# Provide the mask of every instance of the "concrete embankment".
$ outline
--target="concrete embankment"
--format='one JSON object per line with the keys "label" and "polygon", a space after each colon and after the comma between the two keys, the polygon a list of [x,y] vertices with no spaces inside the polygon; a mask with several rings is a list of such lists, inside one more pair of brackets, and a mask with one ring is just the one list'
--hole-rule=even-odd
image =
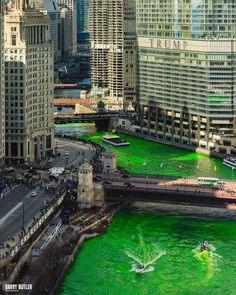
{"label": "concrete embankment", "polygon": [[[56,294],[56,293],[58,289],[62,283],[66,275],[75,259],[78,252],[83,245],[84,241],[92,238],[104,233],[115,214],[123,207],[122,205],[115,208],[105,216],[94,222],[87,227],[81,230],[80,233],[81,235],[76,245],[71,254],[72,255],[69,255],[65,265],[64,266],[60,274],[54,283],[54,285],[49,294],[52,295]],[[86,231],[88,231],[95,227],[100,225],[104,223],[105,221],[107,225],[108,226],[104,227],[103,226],[103,231],[91,233],[86,233]]]}
{"label": "concrete embankment", "polygon": [[236,218],[236,208],[235,206],[234,210],[230,209],[211,207],[201,206],[203,205],[195,206],[197,205],[191,206],[190,204],[186,205],[176,204],[158,203],[152,202],[146,203],[148,202],[132,202],[131,207],[139,209],[147,210],[151,210],[157,212],[170,215],[184,215],[208,217],[225,218]]}
{"label": "concrete embankment", "polygon": [[76,256],[79,250],[82,246],[84,242],[84,241],[97,236],[100,233],[95,233],[91,234],[82,234],[78,242],[71,255],[69,255],[66,263],[60,275],[54,283],[54,286],[50,293],[50,295],[54,295],[60,286],[64,279],[64,278],[73,262],[74,262]]}
{"label": "concrete embankment", "polygon": [[164,144],[175,147],[191,151],[201,154],[211,156],[213,156],[217,158],[224,158],[224,154],[219,153],[214,151],[210,151],[206,149],[178,143],[172,142],[151,137],[152,136],[145,135],[138,133],[130,131],[123,129],[117,128],[117,132],[125,134],[139,138],[144,139],[155,142]]}

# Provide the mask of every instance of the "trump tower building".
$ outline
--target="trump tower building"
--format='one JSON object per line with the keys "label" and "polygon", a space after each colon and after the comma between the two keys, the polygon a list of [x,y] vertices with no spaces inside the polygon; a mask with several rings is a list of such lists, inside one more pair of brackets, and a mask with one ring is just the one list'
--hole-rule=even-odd
{"label": "trump tower building", "polygon": [[200,148],[221,153],[236,154],[236,52],[236,0],[137,0],[137,10],[138,74],[138,104],[140,127],[136,126],[136,131],[156,139],[183,145],[189,145],[196,149]]}

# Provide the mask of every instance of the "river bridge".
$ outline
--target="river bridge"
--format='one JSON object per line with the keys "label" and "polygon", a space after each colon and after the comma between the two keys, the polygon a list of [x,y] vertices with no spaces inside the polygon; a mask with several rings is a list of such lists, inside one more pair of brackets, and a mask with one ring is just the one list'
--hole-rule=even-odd
{"label": "river bridge", "polygon": [[111,111],[109,112],[94,113],[78,114],[77,115],[71,114],[55,114],[54,117],[54,123],[57,124],[79,123],[85,123],[83,122],[90,123],[95,123],[97,130],[109,130],[112,128],[112,124],[113,120],[117,120],[120,116],[120,112],[118,111]]}
{"label": "river bridge", "polygon": [[[224,181],[224,188],[222,189],[215,190],[211,187],[203,186],[199,184],[197,179],[191,178],[166,178],[164,179],[152,177],[130,176],[129,180],[119,177],[111,177],[107,176],[111,183],[105,183],[103,184],[105,196],[105,201],[109,202],[114,201],[122,202],[121,201],[143,202],[170,203],[186,205],[192,205],[212,207],[217,207],[236,210],[236,182],[230,181]],[[126,182],[130,182],[133,186],[127,186]]]}
{"label": "river bridge", "polygon": [[76,104],[79,104],[88,106],[93,105],[97,105],[98,101],[98,100],[90,98],[84,98],[86,99],[80,98],[56,98],[55,96],[54,101],[54,106],[57,107],[64,107],[71,108],[75,109]]}

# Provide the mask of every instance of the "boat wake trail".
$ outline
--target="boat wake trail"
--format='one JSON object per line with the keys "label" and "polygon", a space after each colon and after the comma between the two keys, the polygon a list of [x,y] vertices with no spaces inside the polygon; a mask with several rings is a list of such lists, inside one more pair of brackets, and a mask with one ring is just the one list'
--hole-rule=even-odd
{"label": "boat wake trail", "polygon": [[166,254],[166,251],[161,251],[157,245],[153,243],[149,244],[145,244],[143,237],[139,234],[139,246],[138,248],[137,246],[135,251],[129,249],[125,251],[125,254],[134,261],[137,263],[133,264],[131,270],[129,271],[136,271],[138,267],[142,266],[143,265],[145,269],[142,273],[154,271],[156,267],[150,266],[153,264],[162,256]]}
{"label": "boat wake trail", "polygon": [[192,251],[196,252],[195,253],[194,257],[206,266],[206,275],[204,279],[203,283],[206,284],[213,278],[214,274],[217,270],[220,270],[217,267],[217,263],[221,256],[215,253],[214,254],[215,248],[215,247],[211,245],[210,250],[205,250],[201,251],[198,247]]}

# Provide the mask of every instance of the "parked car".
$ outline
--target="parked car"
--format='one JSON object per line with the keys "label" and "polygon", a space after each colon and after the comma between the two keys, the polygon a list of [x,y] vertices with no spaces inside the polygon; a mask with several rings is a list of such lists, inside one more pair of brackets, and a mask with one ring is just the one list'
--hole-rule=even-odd
{"label": "parked car", "polygon": [[35,197],[39,194],[35,191],[34,191],[31,193],[31,197]]}
{"label": "parked car", "polygon": [[122,177],[125,178],[129,178],[129,175],[127,174],[123,174]]}
{"label": "parked car", "polygon": [[104,182],[103,180],[103,184],[111,184],[113,183],[109,180],[105,180]]}
{"label": "parked car", "polygon": [[125,185],[128,187],[134,187],[135,185],[133,183],[129,182],[124,182],[124,186]]}

